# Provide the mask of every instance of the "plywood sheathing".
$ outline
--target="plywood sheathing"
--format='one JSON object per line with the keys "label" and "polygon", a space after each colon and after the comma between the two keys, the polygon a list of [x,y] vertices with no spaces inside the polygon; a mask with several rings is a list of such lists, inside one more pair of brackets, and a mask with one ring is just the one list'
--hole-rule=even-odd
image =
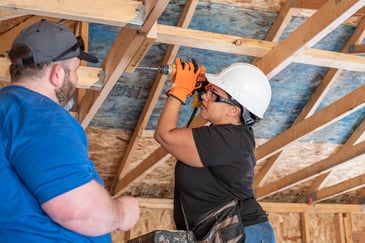
{"label": "plywood sheathing", "polygon": [[[365,231],[365,211],[361,210],[361,206],[349,205],[330,205],[326,204],[316,205],[301,204],[279,203],[262,203],[262,205],[268,213],[276,234],[277,242],[321,242],[346,242],[344,241],[339,241],[339,237],[347,238],[353,236],[362,235]],[[157,230],[174,230],[175,226],[173,222],[172,207],[172,200],[160,199],[144,199],[140,199],[141,207],[141,217],[138,223],[131,231],[123,233],[117,231],[113,232],[113,243],[125,242],[129,239]]]}
{"label": "plywood sheathing", "polygon": [[[86,129],[89,141],[90,159],[96,162],[96,168],[100,173],[105,182],[106,188],[109,189],[112,183],[114,174],[125,151],[132,133],[124,130],[112,129],[99,129],[90,127]],[[282,158],[273,171],[268,180],[270,182],[280,179],[291,173],[310,165],[330,155],[340,149],[341,145],[299,142],[289,146],[283,153]],[[175,159],[172,157],[136,180],[127,187],[124,194],[127,194],[141,197],[162,198],[173,198]],[[159,146],[153,138],[153,131],[147,130],[142,133],[135,155],[127,169],[129,171],[134,168],[154,150]],[[334,170],[332,174],[326,180],[323,186],[324,187],[339,183],[343,174],[346,178],[352,175],[359,175],[365,172],[362,160],[360,158],[351,162],[351,166],[345,163]],[[313,182],[313,179],[303,183],[299,184],[278,193],[265,199],[265,201],[284,202],[294,202],[304,195]],[[333,202],[349,203],[357,195],[356,191],[347,197],[341,198],[336,198]],[[259,172],[265,162],[265,160],[256,166],[255,173]],[[265,140],[257,139],[257,145],[264,144]]]}

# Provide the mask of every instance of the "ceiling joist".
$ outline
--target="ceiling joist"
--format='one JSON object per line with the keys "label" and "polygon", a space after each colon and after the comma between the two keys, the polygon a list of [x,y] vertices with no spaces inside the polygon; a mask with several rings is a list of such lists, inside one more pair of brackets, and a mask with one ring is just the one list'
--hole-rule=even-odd
{"label": "ceiling joist", "polygon": [[13,13],[46,16],[63,19],[91,22],[110,25],[123,26],[130,24],[141,25],[143,22],[143,5],[142,1],[131,0],[113,1],[96,1],[80,0],[76,1],[70,0],[57,1],[39,0],[35,1],[31,0],[25,0],[21,1],[15,0],[2,0],[0,3],[0,10],[5,10]]}

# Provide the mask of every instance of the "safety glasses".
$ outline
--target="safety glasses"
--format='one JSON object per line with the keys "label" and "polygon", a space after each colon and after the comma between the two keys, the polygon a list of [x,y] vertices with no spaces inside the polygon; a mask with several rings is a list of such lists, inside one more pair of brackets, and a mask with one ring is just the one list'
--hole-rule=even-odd
{"label": "safety glasses", "polygon": [[241,107],[241,106],[238,102],[234,100],[228,95],[228,98],[225,98],[216,93],[211,85],[208,85],[205,90],[204,92],[207,96],[208,100],[211,102],[219,102],[229,104],[235,106]]}

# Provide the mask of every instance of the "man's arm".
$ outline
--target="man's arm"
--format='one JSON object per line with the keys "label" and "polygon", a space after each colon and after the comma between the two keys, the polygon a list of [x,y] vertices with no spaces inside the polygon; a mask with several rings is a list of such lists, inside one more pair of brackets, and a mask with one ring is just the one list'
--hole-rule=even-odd
{"label": "man's arm", "polygon": [[139,217],[140,210],[137,199],[132,197],[120,197],[116,199],[112,199],[108,192],[98,183],[94,179],[92,181],[56,197],[42,204],[42,208],[55,222],[68,229],[85,235],[94,236],[102,235],[117,230],[126,231],[134,227]]}

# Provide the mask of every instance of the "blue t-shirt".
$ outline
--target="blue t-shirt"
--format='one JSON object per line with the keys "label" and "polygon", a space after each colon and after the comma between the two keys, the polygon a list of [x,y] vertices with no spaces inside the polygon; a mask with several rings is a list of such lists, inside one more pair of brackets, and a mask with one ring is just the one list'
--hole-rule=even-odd
{"label": "blue t-shirt", "polygon": [[88,147],[85,132],[78,122],[61,106],[47,97],[20,86],[9,86],[0,90],[0,125],[1,129],[0,158],[0,242],[111,242],[111,234],[95,237],[85,236],[62,227],[51,219],[42,209],[40,205],[57,196],[89,182],[94,179],[103,185],[103,181],[97,173],[93,163],[88,157]]}

